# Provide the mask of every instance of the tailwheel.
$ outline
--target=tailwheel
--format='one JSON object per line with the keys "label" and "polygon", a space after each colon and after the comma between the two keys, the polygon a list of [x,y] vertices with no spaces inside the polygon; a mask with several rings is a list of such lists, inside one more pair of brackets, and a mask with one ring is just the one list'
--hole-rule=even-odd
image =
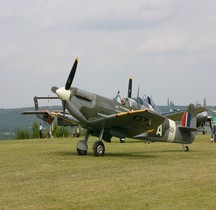
{"label": "tailwheel", "polygon": [[125,143],[125,138],[120,138],[120,143]]}
{"label": "tailwheel", "polygon": [[187,146],[185,146],[184,149],[185,152],[188,152],[189,151],[189,147]]}
{"label": "tailwheel", "polygon": [[77,147],[77,154],[80,155],[86,155],[87,154],[88,146],[85,140],[82,140],[78,142]]}
{"label": "tailwheel", "polygon": [[92,148],[94,152],[95,157],[96,156],[104,156],[105,151],[105,147],[102,141],[97,141],[93,144],[93,148]]}
{"label": "tailwheel", "polygon": [[189,151],[189,146],[184,146],[186,145],[182,144],[183,148],[184,151],[187,152]]}

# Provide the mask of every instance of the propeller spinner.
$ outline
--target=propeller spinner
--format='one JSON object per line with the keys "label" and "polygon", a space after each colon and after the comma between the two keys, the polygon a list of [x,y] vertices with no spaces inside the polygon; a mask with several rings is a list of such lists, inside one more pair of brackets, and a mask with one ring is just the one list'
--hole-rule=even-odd
{"label": "propeller spinner", "polygon": [[68,101],[70,99],[70,95],[71,93],[70,88],[71,86],[75,75],[78,62],[78,57],[77,57],[73,65],[67,80],[65,86],[66,87],[57,88],[59,87],[54,86],[51,88],[52,92],[53,92],[58,95],[59,98],[63,101]]}

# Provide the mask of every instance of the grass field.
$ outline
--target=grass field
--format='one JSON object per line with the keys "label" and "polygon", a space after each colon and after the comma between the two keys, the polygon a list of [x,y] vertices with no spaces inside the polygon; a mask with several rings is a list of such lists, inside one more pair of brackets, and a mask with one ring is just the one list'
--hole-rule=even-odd
{"label": "grass field", "polygon": [[94,157],[91,147],[95,139],[90,139],[89,144],[88,156],[78,156],[76,152],[76,145],[79,139],[55,139],[8,141],[0,141],[0,209],[86,209],[90,209],[94,210],[101,209],[162,209],[166,210],[181,209],[207,210],[216,209],[216,143],[209,143],[210,135],[198,135],[195,141],[190,147],[190,152],[186,153],[179,144],[159,143],[144,144],[143,142],[136,142],[129,140],[124,144],[120,144],[118,140],[114,139],[112,144],[106,143],[106,152],[104,157]]}

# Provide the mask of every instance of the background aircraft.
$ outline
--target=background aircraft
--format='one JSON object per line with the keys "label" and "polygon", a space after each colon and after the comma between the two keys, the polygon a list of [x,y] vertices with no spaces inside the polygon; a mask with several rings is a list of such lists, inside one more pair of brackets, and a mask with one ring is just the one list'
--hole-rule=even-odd
{"label": "background aircraft", "polygon": [[132,97],[132,77],[129,78],[128,89],[128,98],[132,99],[137,103],[141,105],[141,109],[144,108],[144,107],[149,109],[158,113],[161,113],[160,109],[156,105],[152,99],[148,96],[139,97],[139,87],[138,89],[137,96],[136,98]]}
{"label": "background aircraft", "polygon": [[[204,126],[206,125],[206,122],[208,122],[211,129],[211,116],[208,115],[208,113],[207,109],[201,112],[197,113],[197,123],[196,127],[198,128],[198,131],[204,133],[202,134],[206,134],[206,131]],[[178,109],[175,106],[173,101],[169,101],[169,98],[167,102],[168,110],[171,111],[182,111]],[[203,106],[206,107],[206,99],[204,99],[204,105],[202,106],[201,104],[197,103],[195,104],[197,105],[195,105],[197,109],[201,108],[201,110]]]}
{"label": "background aircraft", "polygon": [[[38,99],[58,99],[58,97],[38,97],[36,96],[33,98],[34,102],[35,110],[33,111],[25,111],[20,114],[27,115],[28,115],[32,114],[38,116],[36,117],[47,123],[51,125],[53,122],[55,118],[51,115],[49,110],[45,109],[39,109]],[[58,110],[57,112],[59,112]]]}
{"label": "background aircraft", "polygon": [[[86,155],[88,150],[88,141],[89,135],[97,136],[100,139],[94,143],[93,148],[95,156],[103,156],[105,151],[105,147],[102,141],[111,142],[111,138],[114,136],[120,138],[126,138],[126,137],[138,139],[150,139],[156,141],[165,141],[184,144],[189,144],[193,142],[194,138],[194,132],[197,131],[196,126],[196,114],[201,111],[205,111],[205,108],[197,109],[192,104],[188,106],[187,110],[183,115],[180,126],[178,125],[170,118],[175,118],[174,114],[165,116],[158,113],[143,106],[135,100],[129,97],[124,99],[126,101],[119,101],[119,95],[114,99],[110,99],[75,87],[71,87],[76,71],[78,61],[78,57],[74,63],[65,85],[66,86],[60,88],[56,87],[52,87],[52,91],[62,100],[63,106],[63,113],[50,113],[69,121],[78,124],[87,129],[85,139],[80,141],[77,146],[77,153],[80,155]],[[188,146],[184,147],[185,151],[189,150]],[[69,114],[64,113],[67,107]]]}
{"label": "background aircraft", "polygon": [[[53,100],[60,99],[57,97],[49,97],[51,96],[45,97],[40,97],[36,96],[33,98],[34,102],[35,110],[31,111],[25,111],[20,114],[27,115],[36,115],[36,117],[43,121],[51,126],[55,118],[55,117],[52,113],[51,115],[51,110],[54,114],[55,112],[57,113],[62,111],[60,110],[56,110],[40,109],[39,106],[38,100]],[[69,123],[61,118],[58,118],[57,116],[57,124],[60,126],[74,126],[75,124],[71,122]]]}
{"label": "background aircraft", "polygon": [[[185,112],[185,109],[177,109],[174,107],[174,103],[171,101],[169,104],[169,98],[168,101],[168,111],[164,112],[161,111],[157,105],[156,105],[151,97],[145,95],[141,98],[140,96],[139,98],[139,87],[138,90],[137,97],[132,97],[132,77],[129,78],[128,89],[128,99],[124,99],[123,97],[123,101],[128,100],[133,101],[130,103],[137,103],[140,110],[147,108],[157,113],[167,117],[175,121],[180,121],[184,112]],[[197,123],[199,126],[201,120],[206,120],[201,117],[204,115],[200,115],[201,110],[203,109],[203,106],[197,106],[196,111],[198,113],[200,113],[196,115],[199,116],[199,120]],[[207,111],[202,112],[204,113],[205,112]]]}

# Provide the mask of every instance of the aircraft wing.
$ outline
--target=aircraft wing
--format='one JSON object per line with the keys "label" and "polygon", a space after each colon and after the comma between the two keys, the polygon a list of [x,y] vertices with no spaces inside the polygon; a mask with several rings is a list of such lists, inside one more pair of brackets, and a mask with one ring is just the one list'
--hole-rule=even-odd
{"label": "aircraft wing", "polygon": [[163,117],[164,116],[174,121],[180,121],[182,117],[184,112],[186,111],[184,110],[180,110],[178,111],[174,111],[166,113],[163,113]]}
{"label": "aircraft wing", "polygon": [[44,121],[45,122],[49,123],[50,124],[53,122],[54,118],[50,113],[50,111],[45,109],[46,110],[42,110],[26,111],[25,111],[20,114],[27,115],[36,115],[36,117]]}
{"label": "aircraft wing", "polygon": [[196,114],[201,113],[205,111],[208,111],[206,107],[204,106],[200,106],[202,105],[195,107],[195,110]]}
{"label": "aircraft wing", "polygon": [[101,114],[97,114],[102,117],[100,120],[95,121],[91,123],[92,127],[93,127],[99,130],[103,128],[106,130],[104,131],[110,134],[110,135],[123,138],[124,137],[132,137],[137,135],[148,131],[149,130],[157,128],[157,127],[167,118],[148,109],[144,110],[140,110],[125,112],[120,113],[111,115],[105,115]]}
{"label": "aircraft wing", "polygon": [[57,117],[63,120],[63,123],[61,124],[64,124],[64,122],[69,126],[80,125],[84,127],[85,127],[83,124],[71,115],[69,114],[63,114],[59,112],[52,112],[54,111],[50,112],[51,116],[56,117]]}
{"label": "aircraft wing", "polygon": [[49,114],[51,113],[47,110],[37,110],[33,111],[25,111],[20,114],[26,115],[30,115],[41,114]]}
{"label": "aircraft wing", "polygon": [[[187,110],[183,109],[181,110],[175,111],[164,113],[163,112],[163,116],[164,116],[174,121],[180,121],[183,115],[183,113]],[[196,109],[195,110],[196,114],[203,113],[201,112],[207,111],[206,107],[204,106],[198,106],[194,108]]]}

